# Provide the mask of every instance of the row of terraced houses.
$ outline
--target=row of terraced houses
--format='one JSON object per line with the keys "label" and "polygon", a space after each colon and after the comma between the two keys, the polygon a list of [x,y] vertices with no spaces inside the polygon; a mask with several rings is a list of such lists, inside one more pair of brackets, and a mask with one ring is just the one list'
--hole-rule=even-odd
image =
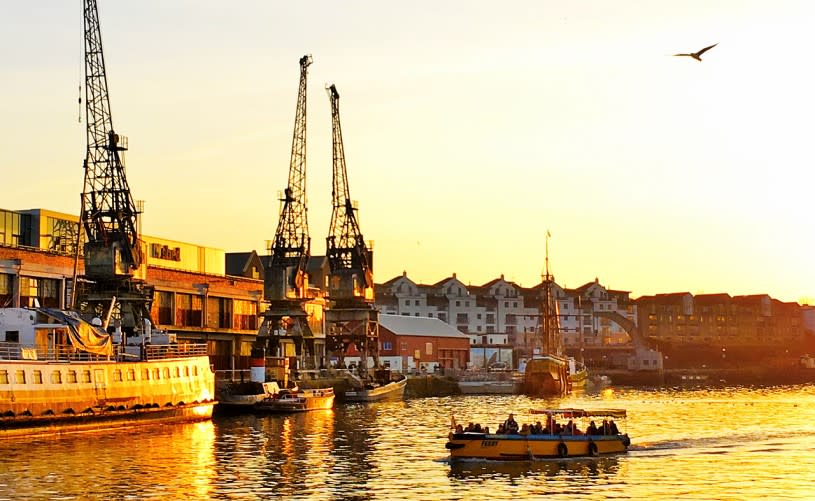
{"label": "row of terraced houses", "polygon": [[[794,357],[804,353],[814,353],[815,311],[814,307],[778,301],[766,295],[732,296],[725,294],[693,295],[687,292],[630,298],[630,292],[605,287],[596,279],[576,288],[554,287],[566,353],[584,358],[591,364],[631,368],[633,347],[653,347],[666,355],[665,366],[733,363],[762,356]],[[264,309],[262,280],[266,259],[255,252],[234,253],[160,238],[146,237],[148,248],[147,281],[156,287],[153,316],[157,325],[183,339],[208,342],[214,362],[221,369],[237,368],[247,359],[258,330],[257,317]],[[384,315],[430,319],[447,324],[469,338],[469,354],[453,357],[457,366],[485,367],[497,361],[517,366],[540,325],[541,284],[525,288],[501,276],[482,285],[466,284],[454,274],[430,285],[415,283],[406,273],[376,285],[376,303]],[[76,217],[39,209],[24,211],[0,211],[0,306],[66,306],[73,269],[73,245],[76,240]],[[307,305],[313,332],[319,337],[324,331],[322,309],[325,304],[323,287],[327,267],[324,257],[314,256],[309,262],[311,300]],[[426,361],[428,369],[448,362],[431,352],[413,358]],[[400,321],[398,335],[410,335],[410,325]],[[420,329],[425,336],[432,323],[422,322]],[[636,365],[632,368],[653,369],[656,365]]]}

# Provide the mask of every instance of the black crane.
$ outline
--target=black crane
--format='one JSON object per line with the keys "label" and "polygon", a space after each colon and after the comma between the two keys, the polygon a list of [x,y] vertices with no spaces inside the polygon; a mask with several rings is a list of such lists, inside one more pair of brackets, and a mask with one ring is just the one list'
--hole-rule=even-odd
{"label": "black crane", "polygon": [[143,329],[143,319],[149,319],[153,292],[144,282],[145,269],[143,244],[139,237],[137,226],[138,212],[126,179],[123,152],[127,150],[127,138],[116,133],[113,127],[97,5],[96,0],[84,0],[85,105],[87,150],[84,162],[84,182],[80,222],[85,239],[84,250],[85,275],[77,281],[72,301],[84,315],[101,317],[114,303],[113,316],[128,334]]}
{"label": "black crane", "polygon": [[[288,184],[280,201],[282,205],[275,237],[269,249],[271,258],[264,277],[264,294],[269,303],[260,332],[260,342],[266,345],[261,347],[278,356],[285,356],[281,349],[281,338],[287,338],[294,342],[297,356],[303,356],[303,345],[305,341],[307,354],[314,355],[313,336],[303,304],[307,299],[308,280],[306,267],[310,254],[310,238],[308,228],[306,188],[306,111],[307,71],[313,60],[309,54],[300,58],[300,77],[289,171]],[[303,357],[302,361],[307,364],[316,362]]]}
{"label": "black crane", "polygon": [[328,288],[328,307],[326,311],[326,322],[328,326],[326,337],[326,348],[339,356],[341,364],[349,346],[353,343],[361,355],[361,369],[365,371],[367,357],[372,356],[378,367],[378,341],[379,313],[374,305],[373,252],[366,244],[359,227],[354,206],[350,198],[339,111],[339,93],[333,83],[327,89],[331,105],[332,120],[333,158],[332,213],[326,248],[329,267]]}

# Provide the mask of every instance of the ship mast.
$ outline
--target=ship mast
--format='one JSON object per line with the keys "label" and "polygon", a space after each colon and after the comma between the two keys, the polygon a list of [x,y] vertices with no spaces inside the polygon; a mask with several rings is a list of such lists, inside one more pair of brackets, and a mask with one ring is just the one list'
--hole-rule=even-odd
{"label": "ship mast", "polygon": [[545,270],[542,276],[541,326],[541,352],[545,354],[562,355],[562,344],[559,323],[559,311],[553,294],[554,276],[550,273],[549,262],[549,239],[551,235],[547,229],[545,244]]}

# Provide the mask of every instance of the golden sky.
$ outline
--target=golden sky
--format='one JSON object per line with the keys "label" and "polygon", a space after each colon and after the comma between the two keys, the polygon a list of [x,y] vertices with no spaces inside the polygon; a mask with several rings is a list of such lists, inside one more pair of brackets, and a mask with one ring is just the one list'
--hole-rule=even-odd
{"label": "golden sky", "polygon": [[[135,198],[146,202],[144,233],[236,251],[262,249],[277,227],[278,197],[287,180],[300,56],[312,53],[308,97],[308,189],[312,255],[323,254],[331,209],[331,128],[326,82],[338,86],[351,196],[359,202],[362,234],[375,242],[375,280],[382,282],[405,271],[417,282],[433,283],[455,272],[465,283],[480,284],[502,275],[527,287],[538,283],[543,265],[545,232],[551,230],[550,256],[557,282],[572,288],[598,277],[603,285],[637,295],[679,291],[740,294],[765,293],[789,301],[815,297],[812,147],[815,76],[810,61],[815,4],[804,1],[531,1],[297,2],[186,0],[98,1],[115,128],[129,138],[128,179]],[[3,173],[2,209],[43,208],[78,213],[85,145],[83,124],[77,123],[77,93],[82,74],[81,2],[45,0],[4,5],[0,17],[0,117],[0,167]],[[695,51],[715,43],[700,62],[671,54]]]}

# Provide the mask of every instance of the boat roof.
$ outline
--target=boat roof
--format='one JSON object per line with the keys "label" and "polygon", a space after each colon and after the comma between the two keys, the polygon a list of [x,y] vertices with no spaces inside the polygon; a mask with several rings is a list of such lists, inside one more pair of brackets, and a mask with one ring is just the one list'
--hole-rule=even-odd
{"label": "boat roof", "polygon": [[537,414],[556,415],[566,417],[591,417],[596,416],[601,417],[626,418],[626,409],[587,409],[565,408],[563,409],[532,409],[531,414]]}

